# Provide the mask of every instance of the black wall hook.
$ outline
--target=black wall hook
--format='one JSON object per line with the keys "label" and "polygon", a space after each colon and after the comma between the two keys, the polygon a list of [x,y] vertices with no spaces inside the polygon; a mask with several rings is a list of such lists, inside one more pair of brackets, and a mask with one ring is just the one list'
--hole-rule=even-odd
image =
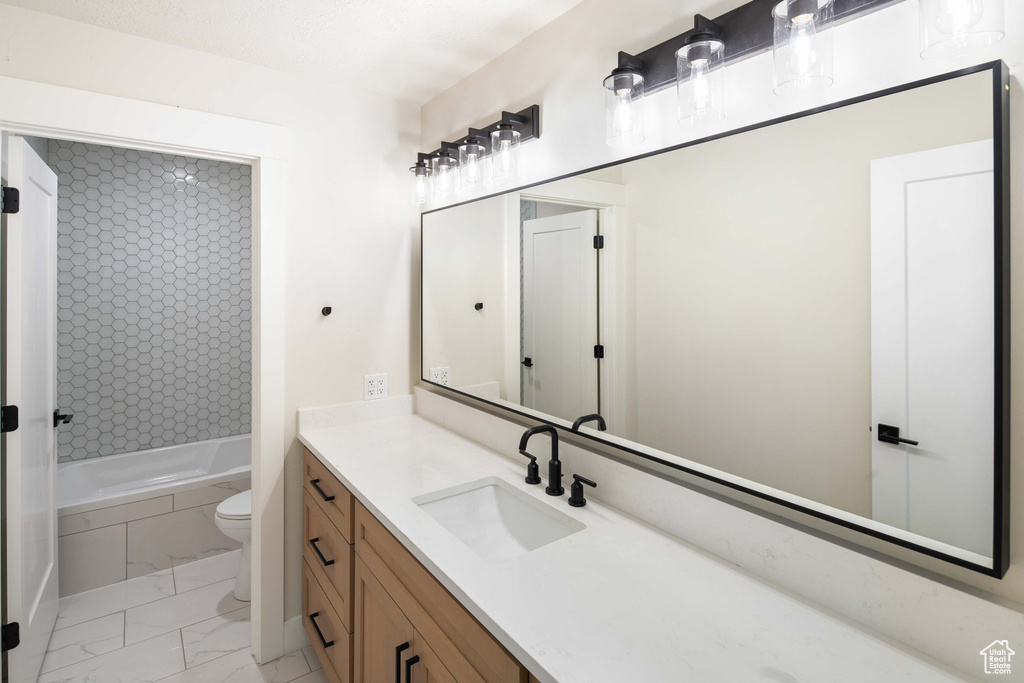
{"label": "black wall hook", "polygon": [[332,311],[332,309],[330,306],[326,306],[321,309],[321,314],[326,317],[330,315]]}
{"label": "black wall hook", "polygon": [[484,305],[484,304],[479,302],[474,305],[475,310],[479,311],[483,309]]}

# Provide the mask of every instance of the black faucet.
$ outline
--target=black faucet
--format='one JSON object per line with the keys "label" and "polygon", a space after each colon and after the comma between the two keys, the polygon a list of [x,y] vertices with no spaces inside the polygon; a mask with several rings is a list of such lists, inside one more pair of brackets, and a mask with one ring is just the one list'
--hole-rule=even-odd
{"label": "black faucet", "polygon": [[519,446],[520,453],[535,460],[526,450],[529,439],[536,433],[547,432],[551,436],[552,450],[551,459],[548,466],[549,470],[548,485],[545,490],[548,495],[557,496],[563,495],[565,489],[561,484],[562,477],[561,464],[558,455],[558,439],[556,429],[549,425],[539,425],[529,429],[523,434]]}
{"label": "black faucet", "polygon": [[607,429],[606,423],[604,419],[600,414],[595,413],[593,414],[583,416],[576,419],[572,426],[571,430],[574,432],[578,432],[580,427],[586,422],[597,421],[599,431],[606,431]]}

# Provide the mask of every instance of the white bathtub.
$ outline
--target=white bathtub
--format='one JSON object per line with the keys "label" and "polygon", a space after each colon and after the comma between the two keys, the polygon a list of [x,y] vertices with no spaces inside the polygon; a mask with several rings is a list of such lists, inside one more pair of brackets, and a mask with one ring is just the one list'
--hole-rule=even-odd
{"label": "white bathtub", "polygon": [[251,467],[251,435],[241,435],[191,444],[172,446],[63,464],[58,467],[57,490],[59,514],[64,516],[143,500],[249,477]]}

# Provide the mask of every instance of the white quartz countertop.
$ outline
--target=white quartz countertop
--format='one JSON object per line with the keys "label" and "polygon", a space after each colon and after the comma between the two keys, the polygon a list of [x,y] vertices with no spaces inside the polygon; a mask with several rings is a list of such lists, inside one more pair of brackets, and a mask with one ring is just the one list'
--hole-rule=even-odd
{"label": "white quartz countertop", "polygon": [[[405,416],[302,431],[298,437],[457,599],[542,683],[651,683],[661,681],[768,681],[776,683],[967,680],[909,650],[899,647],[818,607],[786,593],[593,499],[583,508],[570,508],[566,497],[547,497],[543,487],[524,484],[526,460],[518,464],[416,415]],[[584,530],[522,555],[494,563],[484,560],[411,501],[413,497],[489,477],[499,478],[586,525]],[[540,438],[532,446],[546,475],[546,444]]]}

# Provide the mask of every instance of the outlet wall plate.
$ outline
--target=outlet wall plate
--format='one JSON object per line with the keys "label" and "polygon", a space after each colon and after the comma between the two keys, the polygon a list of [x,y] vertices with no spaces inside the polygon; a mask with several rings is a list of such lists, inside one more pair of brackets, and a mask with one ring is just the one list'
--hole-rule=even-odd
{"label": "outlet wall plate", "polygon": [[383,399],[388,397],[388,377],[387,373],[379,373],[381,374],[364,375],[364,392],[363,399],[367,401]]}
{"label": "outlet wall plate", "polygon": [[442,366],[438,367],[430,368],[429,372],[430,374],[430,381],[443,386],[450,386],[450,366]]}

